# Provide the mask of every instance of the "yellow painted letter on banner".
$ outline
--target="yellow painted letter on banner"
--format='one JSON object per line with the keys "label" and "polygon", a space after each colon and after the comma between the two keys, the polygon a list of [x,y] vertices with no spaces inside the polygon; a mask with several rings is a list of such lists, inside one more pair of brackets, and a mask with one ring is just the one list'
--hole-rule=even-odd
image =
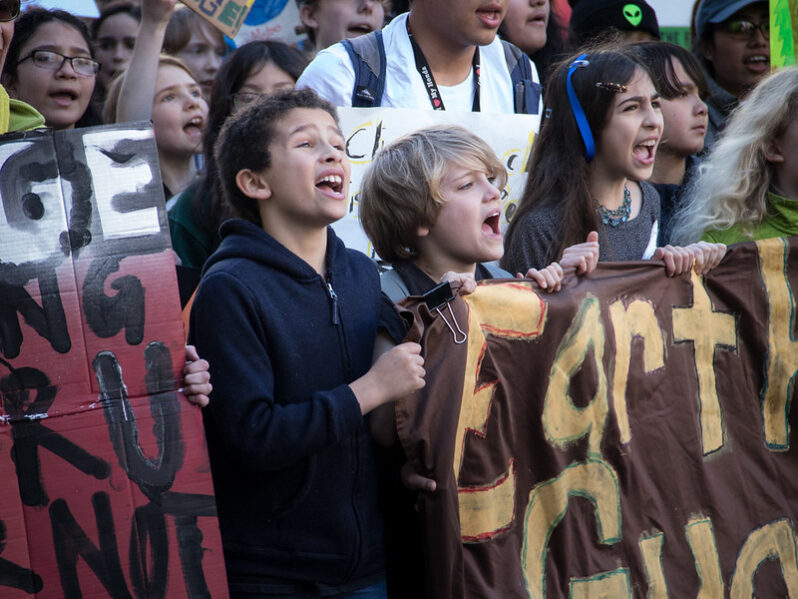
{"label": "yellow painted letter on banner", "polygon": [[768,337],[767,374],[762,394],[764,428],[766,444],[770,449],[789,450],[789,411],[790,401],[795,392],[795,382],[798,371],[798,340],[793,339],[792,331],[795,324],[795,301],[786,272],[786,265],[788,249],[787,241],[782,238],[774,238],[756,242],[760,258],[762,280],[766,291],[768,306]]}
{"label": "yellow painted letter on banner", "polygon": [[[596,297],[588,294],[558,348],[551,371],[545,400],[542,420],[547,440],[561,447],[588,434],[588,450],[590,455],[599,456],[601,439],[604,431],[608,409],[608,385],[603,363],[605,342],[604,329],[601,320],[599,303]],[[585,408],[576,407],[569,393],[569,385],[573,376],[580,370],[591,348],[597,376],[596,393]]]}
{"label": "yellow painted letter on banner", "polygon": [[613,408],[620,432],[621,443],[628,444],[631,440],[631,432],[627,408],[626,393],[631,357],[631,348],[634,337],[640,337],[644,343],[644,369],[647,374],[664,367],[665,339],[656,317],[653,305],[649,301],[635,300],[625,307],[620,299],[609,306],[615,337],[615,363],[613,377]]}
{"label": "yellow painted letter on banner", "polygon": [[641,553],[644,566],[647,574],[648,590],[648,599],[668,599],[667,584],[664,575],[661,559],[662,548],[664,543],[664,535],[660,530],[656,533],[641,537],[638,543]]}
{"label": "yellow painted letter on banner", "polygon": [[675,342],[693,341],[696,371],[698,380],[698,395],[702,448],[704,455],[714,452],[721,448],[724,442],[724,432],[721,408],[717,392],[714,365],[714,353],[717,345],[736,349],[736,322],[733,315],[714,311],[701,276],[691,270],[691,277],[693,293],[693,303],[691,307],[673,308],[673,336]]}
{"label": "yellow painted letter on banner", "polygon": [[722,577],[718,552],[711,520],[703,515],[699,515],[690,519],[685,527],[685,535],[693,555],[700,582],[700,587],[696,599],[714,599],[725,596],[725,585]]}
{"label": "yellow painted letter on banner", "polygon": [[[543,332],[546,315],[546,305],[528,284],[508,283],[499,285],[480,285],[473,294],[462,296],[469,308],[468,325],[468,350],[462,400],[457,432],[454,463],[455,477],[458,478],[464,455],[466,438],[469,431],[483,439],[486,435],[495,381],[478,385],[482,362],[487,346],[486,334],[508,339],[528,340],[536,338]],[[461,535],[465,542],[483,540],[509,527],[514,518],[515,494],[515,472],[511,462],[506,473],[497,479],[480,486],[462,487],[458,489]]]}
{"label": "yellow painted letter on banner", "polygon": [[754,576],[760,564],[767,559],[778,559],[787,589],[789,597],[798,597],[798,564],[795,532],[791,523],[788,519],[784,518],[767,524],[750,533],[739,553],[731,584],[730,599],[750,599],[754,597],[755,589],[753,588]]}
{"label": "yellow painted letter on banner", "polygon": [[629,572],[628,568],[620,568],[613,571],[603,573],[587,578],[572,578],[569,584],[570,588],[569,593],[570,599],[621,599],[632,597]]}
{"label": "yellow painted letter on banner", "polygon": [[617,474],[607,462],[599,459],[590,459],[584,462],[571,464],[556,478],[540,483],[531,491],[526,513],[524,541],[521,557],[529,598],[536,599],[544,598],[546,589],[545,571],[548,542],[554,530],[566,514],[569,498],[573,496],[580,496],[590,500],[595,509],[599,542],[608,545],[618,542],[621,537],[621,523],[620,500]]}

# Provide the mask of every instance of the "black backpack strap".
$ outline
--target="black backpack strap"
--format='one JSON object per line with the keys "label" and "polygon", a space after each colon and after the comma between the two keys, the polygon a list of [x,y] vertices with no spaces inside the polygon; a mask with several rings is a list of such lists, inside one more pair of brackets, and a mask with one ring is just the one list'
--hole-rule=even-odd
{"label": "black backpack strap", "polygon": [[505,40],[501,40],[503,45],[505,58],[511,78],[513,87],[514,109],[515,113],[538,114],[542,89],[540,83],[534,82],[530,62],[519,48]]}
{"label": "black backpack strap", "polygon": [[352,107],[375,107],[380,106],[385,86],[385,72],[386,58],[382,32],[378,30],[352,39],[343,40],[343,44],[349,54],[355,74],[355,81],[352,98]]}

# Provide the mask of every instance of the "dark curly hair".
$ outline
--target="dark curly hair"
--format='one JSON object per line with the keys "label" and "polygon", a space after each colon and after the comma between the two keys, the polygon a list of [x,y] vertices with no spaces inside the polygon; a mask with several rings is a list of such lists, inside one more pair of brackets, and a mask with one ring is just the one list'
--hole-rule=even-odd
{"label": "dark curly hair", "polygon": [[262,227],[257,201],[245,195],[239,188],[236,181],[237,174],[244,169],[260,171],[271,166],[271,155],[269,147],[273,140],[276,125],[289,111],[300,108],[325,110],[338,123],[337,113],[334,107],[310,89],[284,91],[263,97],[229,118],[223,126],[214,148],[214,155],[218,177],[220,181],[224,200],[229,206],[233,214]]}

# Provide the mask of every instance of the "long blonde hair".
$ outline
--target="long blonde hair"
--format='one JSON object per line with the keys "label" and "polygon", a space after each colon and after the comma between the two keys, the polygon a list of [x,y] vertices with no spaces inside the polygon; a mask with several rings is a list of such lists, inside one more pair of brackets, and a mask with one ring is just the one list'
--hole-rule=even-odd
{"label": "long blonde hair", "polygon": [[698,178],[690,189],[685,209],[675,216],[671,243],[682,245],[697,241],[707,230],[726,230],[737,224],[745,231],[750,231],[763,220],[767,212],[767,193],[773,181],[773,166],[765,157],[770,144],[783,133],[798,114],[798,67],[789,67],[769,76],[758,85],[732,114],[721,137],[700,169]]}

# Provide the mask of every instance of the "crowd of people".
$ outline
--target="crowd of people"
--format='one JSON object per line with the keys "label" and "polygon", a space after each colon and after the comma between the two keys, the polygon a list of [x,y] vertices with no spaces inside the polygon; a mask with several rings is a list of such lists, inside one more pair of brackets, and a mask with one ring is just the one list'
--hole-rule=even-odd
{"label": "crowd of people", "polygon": [[[768,2],[760,0],[696,0],[691,50],[661,40],[656,12],[643,0],[573,0],[568,23],[544,0],[296,0],[308,40],[298,48],[276,41],[252,41],[237,48],[205,20],[175,0],[111,1],[90,25],[63,10],[21,9],[19,0],[0,0],[1,130],[58,129],[150,119],[154,128],[174,250],[183,277],[190,280],[190,339],[206,362],[189,345],[188,388],[207,404],[209,367],[214,392],[204,414],[230,591],[233,597],[424,597],[423,533],[410,507],[415,492],[434,492],[436,482],[406,468],[396,437],[393,403],[424,386],[422,347],[403,341],[406,329],[393,304],[448,280],[468,292],[482,278],[530,278],[546,293],[557,293],[564,279],[590,273],[599,262],[654,259],[669,276],[709,271],[723,259],[728,243],[798,234],[798,67],[770,74]],[[381,274],[372,259],[345,247],[329,226],[347,213],[350,169],[335,108],[349,106],[537,114],[527,184],[506,233],[500,225],[506,169],[483,139],[458,126],[420,129],[389,144],[377,154],[360,187],[360,221],[381,258],[393,268]]]}

